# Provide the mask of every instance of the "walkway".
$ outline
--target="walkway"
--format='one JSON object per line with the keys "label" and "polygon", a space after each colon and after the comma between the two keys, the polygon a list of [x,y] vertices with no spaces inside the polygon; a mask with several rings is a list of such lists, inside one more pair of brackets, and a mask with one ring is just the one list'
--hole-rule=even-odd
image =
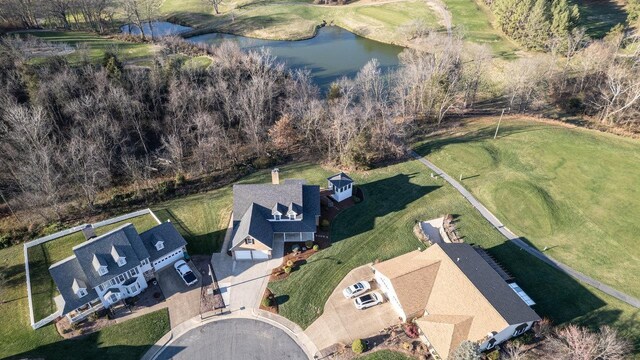
{"label": "walkway", "polygon": [[465,197],[481,214],[486,219],[504,236],[522,249],[546,263],[587,284],[634,307],[640,308],[640,300],[617,290],[578,271],[546,255],[529,245],[508,229],[483,205],[467,190],[457,181],[425,158],[413,151],[410,151],[410,155],[431,169],[449,183]]}

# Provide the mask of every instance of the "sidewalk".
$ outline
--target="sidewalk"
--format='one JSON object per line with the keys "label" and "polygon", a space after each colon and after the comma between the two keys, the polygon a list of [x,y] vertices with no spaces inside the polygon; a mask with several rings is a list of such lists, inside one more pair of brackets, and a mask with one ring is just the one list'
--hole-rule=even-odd
{"label": "sidewalk", "polygon": [[430,161],[411,150],[410,155],[432,170],[449,183],[465,197],[481,214],[487,220],[504,236],[522,249],[544,262],[585,283],[636,308],[640,308],[640,300],[617,290],[578,271],[548,256],[526,243],[502,224],[496,217],[467,190],[457,181],[443,171]]}

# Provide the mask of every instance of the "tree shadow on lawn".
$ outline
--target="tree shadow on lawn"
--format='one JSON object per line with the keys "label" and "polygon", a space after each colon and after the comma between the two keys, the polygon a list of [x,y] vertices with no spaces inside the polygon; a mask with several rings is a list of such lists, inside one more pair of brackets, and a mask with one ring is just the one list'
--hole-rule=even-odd
{"label": "tree shadow on lawn", "polygon": [[486,250],[513,276],[518,284],[537,304],[532,308],[542,317],[547,317],[557,325],[569,322],[574,322],[595,329],[603,325],[609,325],[620,330],[622,334],[633,342],[636,348],[640,349],[640,324],[637,320],[638,312],[633,315],[631,319],[621,319],[622,311],[605,308],[608,304],[596,295],[593,291],[560,270],[544,262],[521,249],[516,245],[507,241]]}
{"label": "tree shadow on lawn", "polygon": [[[138,346],[120,345],[103,347],[99,337],[101,333],[97,332],[88,335],[73,339],[69,339],[41,346],[29,351],[6,358],[11,359],[40,358],[50,360],[95,359],[105,359],[136,360],[141,358],[150,347],[147,345]],[[162,354],[162,358],[170,358],[176,355],[186,348],[180,346],[167,346]]]}
{"label": "tree shadow on lawn", "polygon": [[331,240],[334,243],[357,235],[373,229],[377,218],[383,217],[391,213],[399,212],[403,210],[411,203],[423,197],[433,191],[441,187],[438,185],[426,186],[415,184],[410,181],[416,174],[398,174],[391,177],[363,184],[358,185],[364,193],[364,201],[346,210],[337,217],[332,225]]}
{"label": "tree shadow on lawn", "polygon": [[194,255],[198,254],[203,255],[210,255],[215,252],[220,252],[224,239],[227,228],[204,234],[196,234],[192,232],[184,222],[173,212],[167,208],[163,209],[157,209],[153,212],[162,220],[170,220],[183,237],[187,240],[187,250],[190,254]]}
{"label": "tree shadow on lawn", "polygon": [[[422,156],[426,156],[443,148],[448,145],[470,143],[492,139],[495,134],[497,123],[496,126],[485,126],[480,129],[462,135],[454,136],[454,135],[443,137],[442,134],[428,136],[422,139],[424,141],[413,148],[414,151]],[[515,134],[537,131],[543,130],[541,127],[516,125],[507,124],[503,121],[497,137],[502,138]]]}

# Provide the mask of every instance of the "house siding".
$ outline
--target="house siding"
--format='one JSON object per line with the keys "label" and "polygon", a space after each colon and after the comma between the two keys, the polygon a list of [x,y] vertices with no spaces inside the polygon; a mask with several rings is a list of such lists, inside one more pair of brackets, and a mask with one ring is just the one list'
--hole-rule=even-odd
{"label": "house siding", "polygon": [[375,277],[376,281],[385,295],[389,300],[392,306],[402,320],[405,321],[407,320],[407,316],[404,311],[402,307],[390,280],[386,276],[382,275],[379,271],[375,271]]}

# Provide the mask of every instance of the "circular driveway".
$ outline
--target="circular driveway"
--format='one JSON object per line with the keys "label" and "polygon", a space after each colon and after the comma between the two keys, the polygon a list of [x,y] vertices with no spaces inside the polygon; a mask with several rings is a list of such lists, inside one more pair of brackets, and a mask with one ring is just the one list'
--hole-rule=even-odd
{"label": "circular driveway", "polygon": [[291,337],[284,331],[267,323],[251,319],[227,319],[209,323],[189,331],[171,343],[158,355],[156,359],[187,359],[191,360],[210,359],[224,360],[231,359],[308,359],[305,353]]}

